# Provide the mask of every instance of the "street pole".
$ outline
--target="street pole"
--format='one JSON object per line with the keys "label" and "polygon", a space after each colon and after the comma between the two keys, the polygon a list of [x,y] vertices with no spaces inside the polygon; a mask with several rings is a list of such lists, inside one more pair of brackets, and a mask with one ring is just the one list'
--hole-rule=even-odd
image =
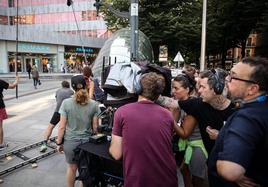
{"label": "street pole", "polygon": [[122,12],[115,10],[112,6],[112,5],[105,3],[99,1],[101,0],[95,0],[95,3],[93,4],[96,8],[97,12],[97,17],[98,15],[98,14],[100,6],[104,6],[109,9],[112,13],[119,17],[123,18],[127,18],[130,19],[131,31],[131,41],[130,57],[130,61],[134,62],[138,60],[138,19],[138,6],[139,8],[138,0],[130,0],[130,8],[129,12]]}
{"label": "street pole", "polygon": [[206,22],[207,6],[207,0],[203,0],[203,6],[202,23],[202,30],[201,41],[201,45],[200,62],[200,69],[202,72],[205,68],[205,56],[206,40]]}
{"label": "street pole", "polygon": [[131,34],[131,61],[134,62],[138,60],[138,5],[138,0],[131,0],[130,12],[130,16]]}
{"label": "street pole", "polygon": [[[18,69],[16,68],[18,68],[17,64],[18,60],[18,24],[19,20],[18,13],[19,8],[18,4],[18,0],[16,2],[17,6],[16,4],[16,50],[15,65],[15,73],[17,78],[18,74]],[[16,85],[16,97],[18,100],[18,85]]]}

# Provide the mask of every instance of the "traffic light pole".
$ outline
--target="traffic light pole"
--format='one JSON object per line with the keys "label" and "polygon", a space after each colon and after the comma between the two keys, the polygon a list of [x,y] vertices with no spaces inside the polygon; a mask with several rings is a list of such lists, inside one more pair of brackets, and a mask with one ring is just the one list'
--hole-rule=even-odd
{"label": "traffic light pole", "polygon": [[131,62],[132,60],[134,62],[138,60],[138,5],[138,0],[131,0],[130,16],[131,34]]}
{"label": "traffic light pole", "polygon": [[94,4],[97,10],[97,14],[98,16],[100,6],[104,6],[109,9],[112,13],[119,17],[123,18],[127,18],[130,19],[131,31],[131,50],[130,59],[133,63],[134,62],[138,60],[138,19],[138,6],[139,8],[138,0],[130,0],[130,12],[121,12],[116,10],[112,8],[112,6],[106,3],[100,2],[100,0],[96,0],[96,1]]}

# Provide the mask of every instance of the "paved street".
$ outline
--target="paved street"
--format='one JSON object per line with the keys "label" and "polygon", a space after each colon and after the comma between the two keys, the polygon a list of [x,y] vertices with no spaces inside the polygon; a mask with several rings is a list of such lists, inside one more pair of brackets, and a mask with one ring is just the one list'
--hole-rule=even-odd
{"label": "paved street", "polygon": [[[14,99],[15,95],[15,90],[5,90],[4,92],[7,111],[10,118],[4,121],[4,125],[5,139],[9,144],[8,150],[2,151],[1,150],[0,155],[7,151],[10,151],[29,144],[39,141],[43,139],[44,129],[46,128],[55,107],[55,92],[61,85],[62,78],[56,77],[53,79],[43,78],[41,86],[36,90],[33,87],[32,82],[33,81],[22,77],[18,89],[19,95],[19,99]],[[32,169],[30,165],[11,173],[11,174],[1,177],[5,181],[0,186],[3,187],[48,187],[66,187],[65,173],[66,167],[64,155],[56,153],[57,154],[52,155],[37,162],[38,168]],[[12,166],[15,162],[11,160],[0,164],[0,170]],[[57,130],[56,128],[52,136],[56,135]],[[21,160],[17,158],[13,160]],[[12,78],[8,79],[12,81]]]}
{"label": "paved street", "polygon": [[[9,119],[4,121],[4,126],[5,140],[10,143],[8,149],[0,152],[0,154],[4,154],[4,152],[14,150],[23,146],[34,143],[43,139],[44,131],[54,111],[55,105],[55,91],[61,86],[60,84],[63,79],[70,80],[71,75],[65,75],[65,78],[60,74],[54,74],[52,78],[43,75],[42,81],[42,85],[35,89],[32,84],[32,80],[27,78],[25,75],[20,75],[21,79],[18,89],[18,99],[15,98],[15,89],[11,90],[4,90],[5,101]],[[30,165],[24,167],[0,178],[4,180],[0,187],[66,187],[66,177],[65,179],[66,165],[64,155],[57,153],[36,162],[39,166],[33,170]],[[0,171],[13,165],[15,161],[13,160],[21,160],[17,158],[10,161],[0,162]],[[14,81],[14,75],[0,76],[2,78],[10,81]],[[36,154],[39,149],[29,153],[29,156]],[[179,182],[180,182],[179,186],[183,187],[182,179],[180,175]],[[57,134],[57,128],[55,128],[52,137]],[[76,182],[76,187],[78,187],[80,183]]]}

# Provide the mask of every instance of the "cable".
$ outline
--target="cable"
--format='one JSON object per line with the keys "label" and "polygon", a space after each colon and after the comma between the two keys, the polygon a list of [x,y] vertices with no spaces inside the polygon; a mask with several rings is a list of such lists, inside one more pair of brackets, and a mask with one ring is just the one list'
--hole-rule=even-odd
{"label": "cable", "polygon": [[81,44],[83,52],[84,60],[85,58],[85,63],[88,64],[85,52],[85,50],[82,38],[82,32],[79,28],[76,16],[74,10],[73,3],[74,5],[73,0],[71,4],[73,14],[75,19],[75,21],[78,32],[80,32],[79,35],[79,37]]}

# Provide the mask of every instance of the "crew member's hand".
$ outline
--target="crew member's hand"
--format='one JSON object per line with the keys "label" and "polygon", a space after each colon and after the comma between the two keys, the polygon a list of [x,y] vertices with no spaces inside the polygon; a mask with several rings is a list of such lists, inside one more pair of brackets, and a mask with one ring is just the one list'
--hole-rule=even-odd
{"label": "crew member's hand", "polygon": [[216,140],[217,137],[219,132],[217,129],[213,129],[209,126],[207,126],[206,131],[208,133],[211,140]]}
{"label": "crew member's hand", "polygon": [[17,75],[15,80],[13,84],[14,84],[14,86],[18,85],[19,81],[19,76]]}
{"label": "crew member's hand", "polygon": [[244,176],[236,183],[241,187],[260,187],[260,185],[255,183],[254,180],[245,176]]}
{"label": "crew member's hand", "polygon": [[62,154],[64,153],[63,150],[63,145],[59,145],[58,147],[57,145],[57,151]]}

